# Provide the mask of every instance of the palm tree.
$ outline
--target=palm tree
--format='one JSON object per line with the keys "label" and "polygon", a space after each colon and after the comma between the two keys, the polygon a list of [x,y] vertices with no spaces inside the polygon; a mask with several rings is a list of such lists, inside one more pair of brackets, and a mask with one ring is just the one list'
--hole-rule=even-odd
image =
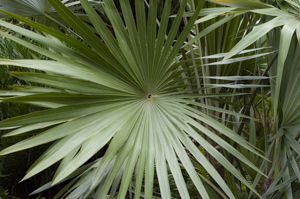
{"label": "palm tree", "polygon": [[[0,25],[6,27],[48,47],[47,50],[4,32],[0,34],[46,56],[52,60],[0,60],[0,64],[39,69],[41,73],[11,72],[12,76],[30,82],[42,84],[47,87],[35,87],[17,88],[0,99],[6,101],[31,104],[48,108],[41,111],[5,120],[0,123],[0,129],[13,129],[6,136],[15,136],[41,128],[45,131],[1,151],[3,155],[55,141],[52,146],[31,166],[23,181],[61,161],[52,181],[33,193],[37,193],[69,179],[69,184],[57,194],[56,198],[97,198],[114,197],[123,198],[133,193],[135,198],[172,197],[175,191],[170,189],[170,178],[175,184],[181,198],[190,198],[189,189],[184,176],[188,175],[202,198],[239,198],[241,193],[246,194],[245,198],[258,197],[259,194],[273,198],[292,198],[296,196],[297,184],[300,175],[298,166],[299,140],[297,107],[299,56],[299,47],[294,31],[300,32],[298,16],[299,1],[286,1],[288,5],[280,3],[281,9],[258,1],[240,0],[196,1],[183,0],[176,15],[170,21],[171,0],[165,1],[161,18],[157,20],[157,0],[135,0],[135,10],[130,7],[129,0],[119,1],[122,12],[122,17],[112,0],[103,0],[103,7],[113,30],[109,28],[87,0],[79,0],[95,31],[58,0],[47,0],[50,4],[76,34],[79,39],[4,10],[0,11],[40,31],[42,35],[0,20]],[[264,129],[260,132],[255,123],[253,103],[257,93],[261,94]],[[260,84],[265,80],[271,81],[273,111],[268,114],[265,110],[268,87]],[[84,165],[99,150],[105,150],[103,157]],[[271,115],[276,122],[268,128],[266,118]],[[154,178],[159,182],[159,193],[153,192]],[[195,169],[198,164],[206,173],[202,174]],[[240,89],[254,93],[249,98]],[[247,102],[242,109],[238,104],[242,99]],[[183,18],[186,27],[179,32]],[[236,82],[250,80],[250,84],[239,84]],[[288,83],[288,78],[296,78],[296,82]],[[274,42],[269,52],[264,48]],[[254,42],[254,48],[243,50]],[[278,16],[272,20],[264,15]],[[281,34],[280,42],[274,39]],[[286,65],[290,70],[282,72]],[[232,7],[218,6],[214,3],[224,5]],[[268,37],[263,37],[273,29]],[[272,51],[279,49],[278,55]],[[247,187],[243,193],[241,186]],[[239,181],[240,189],[235,185]],[[277,27],[283,26],[281,32]],[[187,8],[191,12],[184,13]],[[263,59],[267,54],[268,60]]]}
{"label": "palm tree", "polygon": [[[1,128],[17,128],[6,136],[17,135],[44,126],[53,127],[46,131],[1,151],[2,155],[58,140],[36,162],[29,170],[24,179],[31,177],[60,160],[61,164],[53,178],[52,185],[59,183],[75,171],[105,145],[109,145],[105,155],[94,163],[78,177],[73,189],[76,196],[86,197],[94,191],[97,197],[104,198],[112,186],[110,195],[113,197],[117,187],[121,181],[118,197],[125,198],[129,184],[133,183],[133,173],[135,173],[135,197],[139,198],[142,189],[146,198],[152,197],[153,178],[156,171],[159,182],[160,190],[162,198],[171,198],[168,177],[168,171],[172,174],[182,198],[190,198],[180,167],[185,168],[202,197],[209,198],[208,194],[185,149],[189,151],[217,183],[228,197],[235,198],[230,189],[215,169],[196,146],[197,141],[204,149],[230,172],[252,190],[256,191],[230,162],[205,139],[206,135],[243,162],[259,172],[255,166],[230,145],[210,130],[218,131],[243,147],[259,155],[248,142],[223,125],[222,125],[197,109],[205,105],[191,99],[206,97],[210,95],[196,95],[185,89],[186,85],[181,84],[183,80],[174,59],[194,24],[199,12],[204,5],[204,1],[200,2],[185,28],[173,45],[187,1],[182,3],[166,39],[170,8],[170,1],[166,1],[157,36],[156,32],[156,1],[150,1],[147,20],[144,1],[136,1],[136,23],[128,1],[120,1],[125,23],[121,19],[113,2],[104,0],[105,10],[114,29],[115,39],[103,21],[87,1],[80,1],[101,39],[96,35],[68,9],[58,0],[48,1],[64,19],[90,47],[69,36],[6,11],[2,12],[58,39],[48,38],[1,21],[1,25],[27,36],[49,47],[52,51],[46,50],[22,41],[5,33],[1,34],[49,57],[54,61],[30,60],[1,60],[1,64],[16,65],[24,67],[37,68],[47,73],[23,73],[11,72],[11,75],[27,81],[40,83],[56,88],[56,92],[45,88],[30,94],[30,88],[21,95],[15,94],[3,101],[23,102],[43,106],[50,109],[6,120],[1,123]],[[77,51],[67,47],[64,43],[73,46]],[[68,198],[75,198],[71,193]],[[224,110],[211,107],[219,111]],[[141,189],[143,183],[145,188]]]}

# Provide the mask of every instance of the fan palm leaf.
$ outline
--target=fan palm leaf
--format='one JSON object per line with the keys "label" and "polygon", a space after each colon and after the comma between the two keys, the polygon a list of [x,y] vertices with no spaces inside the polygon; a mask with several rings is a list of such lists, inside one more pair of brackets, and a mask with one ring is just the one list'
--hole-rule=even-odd
{"label": "fan palm leaf", "polygon": [[134,17],[128,0],[119,1],[125,18],[122,19],[113,1],[103,0],[106,13],[112,25],[115,36],[107,28],[105,24],[87,0],[80,0],[96,31],[97,35],[59,0],[47,0],[60,15],[85,42],[85,44],[67,35],[9,12],[1,11],[53,37],[46,37],[0,20],[1,25],[48,46],[52,50],[47,50],[21,40],[3,32],[1,34],[31,49],[47,56],[53,60],[0,60],[0,64],[11,65],[38,69],[47,73],[30,73],[10,72],[14,76],[27,81],[40,83],[52,87],[38,90],[34,87],[27,87],[7,95],[0,100],[34,104],[50,108],[49,109],[5,120],[0,123],[0,129],[16,129],[5,136],[17,135],[35,129],[49,127],[45,131],[3,150],[0,154],[4,155],[54,141],[53,145],[32,165],[23,180],[31,177],[61,160],[60,165],[55,174],[51,184],[54,185],[65,180],[96,153],[108,144],[108,148],[101,160],[77,177],[73,184],[72,193],[66,198],[85,198],[94,191],[97,197],[105,199],[110,189],[115,190],[120,183],[118,198],[125,198],[130,182],[135,184],[135,197],[139,198],[142,193],[145,198],[153,198],[153,180],[156,172],[162,198],[171,198],[168,175],[172,174],[181,197],[190,198],[181,168],[185,168],[202,197],[209,198],[206,187],[194,167],[186,150],[188,150],[205,169],[229,198],[235,198],[228,186],[217,171],[196,146],[197,142],[213,157],[238,179],[255,192],[253,188],[234,166],[199,133],[201,132],[212,139],[230,153],[256,171],[261,173],[257,167],[213,131],[218,131],[244,148],[262,157],[251,144],[225,126],[198,110],[203,104],[193,101],[194,98],[204,98],[208,95],[193,95],[183,86],[176,88],[178,81],[184,82],[174,60],[177,54],[193,26],[205,1],[200,1],[193,15],[175,42],[177,34],[187,2],[183,1],[169,31],[168,26],[171,0],[166,1],[158,31],[156,22],[157,12],[155,0],[151,0],[147,13],[143,0],[136,0],[136,20]]}
{"label": "fan palm leaf", "polygon": [[[298,87],[299,79],[299,54],[300,50],[296,35],[291,36],[291,44],[287,50],[286,54],[287,58],[283,65],[284,69],[282,73],[282,79],[280,87],[278,103],[279,103],[278,110],[278,117],[276,118],[276,122],[274,126],[274,130],[271,132],[270,147],[267,157],[273,160],[274,165],[266,165],[264,169],[268,168],[269,175],[274,177],[274,179],[263,197],[279,198],[283,197],[290,198],[296,198],[296,190],[300,189],[296,186],[295,186],[300,178],[299,163],[298,165],[299,159],[299,114],[297,110],[299,110],[299,104],[298,100],[299,96],[299,91]],[[279,29],[276,29],[269,33],[270,39],[268,43],[275,49],[282,45],[279,38],[284,32]],[[274,63],[278,66],[271,68],[270,75],[276,75],[278,71],[279,59]],[[271,81],[272,88],[273,90],[277,89],[275,81]],[[277,149],[275,144],[281,144],[281,146]],[[269,59],[274,59],[274,56],[270,56]],[[275,172],[273,171],[279,169],[280,172]],[[273,100],[276,97],[272,94]]]}
{"label": "fan palm leaf", "polygon": [[[36,22],[49,26],[57,27],[57,24],[65,24],[64,20],[60,17],[54,8],[47,0],[0,0],[0,3],[1,9],[5,10],[9,12],[17,14],[24,17],[34,17]],[[64,3],[66,7],[70,8],[71,10],[75,10],[82,9],[82,6],[80,5],[80,1],[61,0],[63,4]],[[86,14],[76,13],[76,15],[83,19],[87,20]],[[97,1],[89,0],[93,5],[98,5],[102,2]],[[5,13],[0,13],[0,18],[6,18],[9,16],[5,14],[3,14]]]}
{"label": "fan palm leaf", "polygon": [[[262,18],[261,24],[257,26],[238,43],[232,49],[225,58],[229,58],[259,39],[268,41],[265,43],[273,48],[270,50],[278,50],[278,55],[273,54],[268,56],[268,65],[271,66],[269,75],[275,77],[271,82],[271,91],[274,119],[275,123],[271,127],[270,132],[264,132],[265,136],[264,138],[266,155],[267,158],[274,162],[271,164],[265,161],[261,162],[261,169],[265,171],[270,177],[275,179],[263,183],[266,190],[262,198],[296,198],[296,192],[299,188],[296,181],[299,180],[300,175],[299,168],[299,113],[298,115],[299,105],[298,100],[299,94],[299,90],[297,86],[299,82],[299,42],[300,40],[299,1],[293,0],[276,1],[278,8],[269,5],[265,8],[252,10],[250,11],[257,14]],[[217,3],[234,7],[240,7],[240,1],[230,0],[219,0]],[[257,174],[253,184],[256,186],[261,178],[261,174]],[[262,4],[260,2],[253,2],[248,1],[248,3]],[[252,198],[250,193],[248,198]]]}
{"label": "fan palm leaf", "polygon": [[[247,6],[247,4],[261,4],[260,9],[251,10],[252,12],[265,15],[274,16],[274,18],[258,26],[250,33],[238,43],[234,46],[225,58],[226,60],[239,52],[269,32],[277,27],[282,27],[279,50],[278,63],[277,77],[275,93],[274,102],[274,108],[275,116],[277,113],[278,103],[279,97],[279,93],[282,77],[284,66],[284,62],[286,61],[288,50],[291,44],[292,37],[295,33],[298,38],[300,28],[299,13],[298,11],[299,7],[299,2],[286,1],[285,5],[292,5],[297,7],[285,7],[285,9],[279,9],[267,4],[264,4],[260,2],[256,2],[248,1],[243,5]],[[235,7],[240,7],[241,2],[237,1],[233,1],[221,0],[217,3],[228,5]]]}

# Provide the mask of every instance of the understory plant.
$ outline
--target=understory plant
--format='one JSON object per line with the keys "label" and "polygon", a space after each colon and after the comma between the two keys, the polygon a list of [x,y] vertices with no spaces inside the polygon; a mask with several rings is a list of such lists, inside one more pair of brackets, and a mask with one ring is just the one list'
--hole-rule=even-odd
{"label": "understory plant", "polygon": [[[101,8],[96,10],[89,0],[80,0],[80,8],[84,8],[84,19],[67,7],[64,0],[48,0],[47,4],[63,22],[54,29],[18,15],[4,9],[0,10],[4,14],[30,26],[32,31],[1,20],[0,25],[29,39],[25,40],[0,30],[1,35],[47,57],[47,60],[33,59],[0,59],[0,65],[18,66],[37,70],[30,72],[10,72],[11,76],[33,84],[29,86],[16,86],[10,91],[1,93],[1,102],[23,103],[46,108],[39,111],[1,121],[0,130],[11,130],[4,137],[15,136],[37,131],[33,136],[1,151],[0,155],[5,155],[48,143],[52,144],[29,169],[22,181],[32,177],[57,163],[58,167],[51,181],[32,193],[38,193],[63,182],[68,184],[56,194],[55,198],[169,198],[257,198],[261,196],[275,198],[293,198],[299,189],[296,184],[299,179],[298,156],[299,152],[298,117],[292,107],[292,103],[298,111],[297,95],[299,45],[296,41],[299,37],[297,15],[283,12],[283,2],[272,5],[253,0],[230,0],[206,1],[182,0],[175,16],[171,0],[160,1],[154,0],[117,1],[107,0],[100,1]],[[269,44],[282,33],[280,43],[272,45],[272,49],[268,50]],[[271,96],[273,109],[266,111],[266,99]],[[292,12],[298,12],[297,2],[290,0]],[[282,72],[288,56],[292,61],[288,62],[289,72]],[[265,14],[272,16],[278,11],[281,15],[274,19],[264,18]],[[294,83],[284,82],[283,76],[297,79]],[[275,124],[266,127],[269,115]],[[276,32],[271,35],[264,37],[272,29]],[[63,28],[70,30],[70,34],[64,34]],[[191,196],[191,189],[195,189],[197,193]],[[282,31],[273,28],[283,26]],[[289,28],[297,22],[296,28]],[[47,48],[33,44],[39,43]],[[258,94],[262,97],[255,101]]]}
{"label": "understory plant", "polygon": [[[28,87],[26,91],[12,92],[10,97],[1,99],[5,101],[29,103],[49,108],[49,109],[2,121],[0,125],[2,129],[16,129],[5,136],[16,135],[39,128],[52,127],[44,132],[5,149],[0,153],[3,155],[50,142],[56,141],[31,167],[23,180],[29,178],[59,161],[62,161],[53,178],[52,185],[59,183],[74,173],[78,174],[68,198],[86,197],[93,193],[95,198],[103,198],[109,193],[113,198],[118,188],[118,198],[124,198],[133,183],[135,197],[139,198],[141,194],[148,198],[152,198],[154,174],[157,174],[161,196],[166,199],[171,197],[168,177],[170,171],[182,198],[189,198],[187,187],[182,175],[181,167],[185,168],[201,196],[208,199],[209,195],[200,176],[196,171],[189,157],[191,155],[198,161],[229,198],[235,198],[228,186],[216,170],[197,147],[196,143],[200,144],[204,149],[238,179],[255,192],[253,188],[234,166],[204,138],[209,137],[229,152],[258,172],[256,166],[214,132],[218,131],[241,146],[258,155],[252,145],[225,126],[198,110],[206,105],[193,100],[210,96],[194,94],[185,88],[181,74],[174,59],[193,26],[198,14],[205,2],[200,1],[193,15],[174,43],[187,2],[183,1],[171,28],[167,31],[171,1],[166,1],[159,28],[156,23],[156,1],[150,1],[147,12],[143,1],[135,1],[135,19],[128,1],[120,1],[125,24],[119,14],[113,1],[103,1],[105,10],[114,30],[115,37],[87,0],[80,1],[96,31],[96,34],[83,22],[58,0],[50,0],[49,2],[77,34],[83,39],[85,43],[60,32],[5,11],[2,12],[39,30],[45,32],[44,36],[1,21],[1,25],[43,44],[51,50],[46,50],[2,32],[1,34],[52,59],[53,60],[1,60],[1,64],[14,65],[42,70],[46,73],[30,73],[10,72],[13,76],[26,81],[43,84],[51,87],[44,88]],[[104,156],[85,169],[77,169],[106,145],[109,145]],[[73,49],[66,46],[71,45]],[[215,107],[210,108],[221,110]]]}

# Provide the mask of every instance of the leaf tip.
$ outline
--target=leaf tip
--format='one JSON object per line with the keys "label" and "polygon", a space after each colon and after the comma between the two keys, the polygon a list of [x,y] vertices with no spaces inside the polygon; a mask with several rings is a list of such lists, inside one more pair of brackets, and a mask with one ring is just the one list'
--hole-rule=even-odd
{"label": "leaf tip", "polygon": [[26,180],[27,179],[26,176],[22,178],[18,183],[20,183]]}

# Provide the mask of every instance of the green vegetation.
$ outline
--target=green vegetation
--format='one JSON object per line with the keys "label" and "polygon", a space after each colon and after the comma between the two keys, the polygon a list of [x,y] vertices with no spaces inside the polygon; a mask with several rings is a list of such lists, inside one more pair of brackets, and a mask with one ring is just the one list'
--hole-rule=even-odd
{"label": "green vegetation", "polygon": [[0,20],[0,42],[1,88],[0,94],[1,108],[1,159],[0,197],[7,198],[19,197],[46,198],[164,198],[214,198],[253,198],[291,199],[300,197],[300,173],[299,168],[300,140],[300,77],[300,2],[296,0],[207,0],[105,0],[101,1],[35,0],[0,0],[0,11],[5,20]]}

